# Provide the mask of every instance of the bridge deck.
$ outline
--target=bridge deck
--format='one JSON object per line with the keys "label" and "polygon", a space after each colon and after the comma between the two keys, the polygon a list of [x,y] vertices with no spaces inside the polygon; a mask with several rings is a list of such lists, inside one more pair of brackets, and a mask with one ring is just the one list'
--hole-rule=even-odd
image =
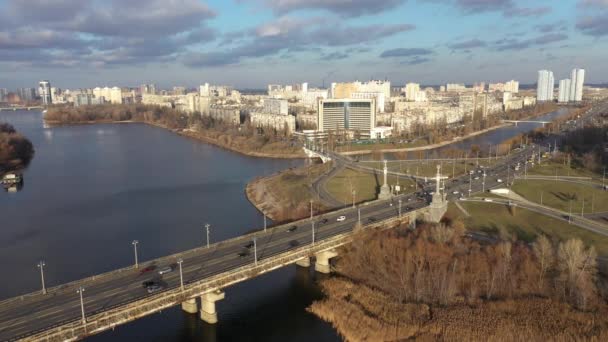
{"label": "bridge deck", "polygon": [[[56,339],[69,339],[70,332],[79,338],[83,337],[83,326],[80,322],[80,302],[76,289],[80,286],[85,286],[84,299],[85,311],[88,318],[87,333],[97,332],[180,303],[186,299],[243,280],[296,261],[320,248],[333,248],[342,244],[343,240],[331,240],[345,234],[350,235],[357,220],[357,209],[347,208],[324,215],[315,217],[315,247],[311,247],[312,237],[311,222],[307,219],[214,244],[209,249],[202,247],[140,264],[139,270],[129,267],[48,289],[48,294],[33,293],[0,302],[0,340],[9,340],[28,337],[35,339],[51,336],[44,333],[58,333],[61,329],[69,334]],[[141,273],[148,265],[155,265],[158,269],[175,263],[178,258],[183,259],[183,272],[186,289],[180,292],[179,271],[176,267],[173,272],[164,275],[161,280],[165,290],[149,295],[140,283],[156,276],[156,271]],[[369,218],[373,216],[377,221],[398,217],[397,205],[391,206],[385,200],[361,206],[361,218],[363,223],[369,223]],[[246,249],[244,245],[252,239],[255,233],[257,239],[259,267],[265,267],[259,270],[254,269],[253,250],[248,256],[242,257],[237,254]],[[413,210],[425,207],[427,203],[420,201],[412,201],[403,203],[403,214],[407,205]],[[343,222],[337,222],[336,217],[344,215],[348,218]],[[293,233],[286,230],[293,225],[299,227]],[[321,224],[322,217],[328,219],[327,224]]]}

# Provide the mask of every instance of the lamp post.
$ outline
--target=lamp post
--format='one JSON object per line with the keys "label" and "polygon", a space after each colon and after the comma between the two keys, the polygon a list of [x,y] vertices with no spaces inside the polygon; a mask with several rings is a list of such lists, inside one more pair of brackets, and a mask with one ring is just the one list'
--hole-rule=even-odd
{"label": "lamp post", "polygon": [[206,223],[204,227],[205,227],[206,231],[206,245],[208,249],[210,245],[209,237],[210,231],[210,224]]}
{"label": "lamp post", "polygon": [[355,208],[356,196],[356,190],[353,190],[352,193],[352,207]]}
{"label": "lamp post", "polygon": [[85,290],[85,288],[81,286],[80,286],[78,290],[76,292],[79,294],[80,298],[81,313],[82,319],[81,317],[82,323],[82,324],[86,324],[86,320],[84,308],[83,293]]}
{"label": "lamp post", "polygon": [[44,276],[44,269],[45,263],[42,259],[37,265],[37,266],[40,270],[42,286],[42,294],[47,294],[47,289],[46,291]]}
{"label": "lamp post", "polygon": [[315,239],[315,230],[314,221],[311,221],[312,235],[312,244],[314,247]]}
{"label": "lamp post", "polygon": [[177,260],[177,262],[179,266],[180,282],[180,286],[182,291],[184,290],[183,277],[182,267],[183,259],[182,260],[181,258]]}
{"label": "lamp post", "polygon": [[485,185],[486,173],[484,169],[482,184],[482,193],[485,193]]}
{"label": "lamp post", "polygon": [[310,219],[312,222],[313,218],[313,200],[310,200]]}
{"label": "lamp post", "polygon": [[257,265],[257,238],[255,237],[253,237],[254,251],[254,260],[256,267]]}
{"label": "lamp post", "polygon": [[399,208],[399,219],[401,216],[401,211],[402,199],[400,199],[398,200]]}
{"label": "lamp post", "polygon": [[138,257],[137,246],[139,242],[138,240],[134,240],[133,239],[132,244],[134,248],[134,249],[135,266],[133,267],[138,268]]}
{"label": "lamp post", "polygon": [[361,210],[362,209],[358,208],[358,221],[360,227],[361,224]]}
{"label": "lamp post", "polygon": [[267,228],[267,219],[265,213],[263,213],[264,223],[264,232],[266,232]]}

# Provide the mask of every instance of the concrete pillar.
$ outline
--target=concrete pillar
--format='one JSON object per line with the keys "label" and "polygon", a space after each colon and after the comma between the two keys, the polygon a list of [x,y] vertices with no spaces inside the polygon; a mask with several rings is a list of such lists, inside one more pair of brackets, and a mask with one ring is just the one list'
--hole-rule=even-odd
{"label": "concrete pillar", "polygon": [[316,258],[315,269],[317,272],[329,274],[331,272],[331,268],[328,260],[338,255],[335,251],[331,250],[329,250],[327,251],[320,252],[315,255]]}
{"label": "concrete pillar", "polygon": [[198,312],[198,306],[195,298],[194,298],[186,300],[182,304],[182,310],[188,313],[194,314]]}
{"label": "concrete pillar", "polygon": [[302,259],[301,259],[296,262],[296,266],[297,265],[301,267],[309,267],[310,265],[310,257],[306,257]]}
{"label": "concrete pillar", "polygon": [[201,307],[200,316],[202,320],[210,324],[214,324],[218,322],[216,309],[215,302],[221,300],[225,298],[225,293],[219,290],[212,292],[206,293],[201,296]]}

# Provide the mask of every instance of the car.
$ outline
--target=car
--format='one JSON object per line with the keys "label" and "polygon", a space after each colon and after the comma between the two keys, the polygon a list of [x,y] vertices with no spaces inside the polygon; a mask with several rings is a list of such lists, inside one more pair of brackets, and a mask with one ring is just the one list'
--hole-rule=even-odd
{"label": "car", "polygon": [[249,251],[245,250],[240,252],[239,251],[238,256],[242,258],[246,257],[250,255]]}
{"label": "car", "polygon": [[474,175],[474,170],[472,170],[468,173],[472,175],[473,173]]}
{"label": "car", "polygon": [[173,271],[173,267],[172,266],[168,266],[158,271],[158,274],[161,275],[172,272]]}
{"label": "car", "polygon": [[497,179],[498,184],[499,183],[502,183],[504,181],[501,179]]}
{"label": "car", "polygon": [[146,273],[152,271],[156,269],[156,266],[152,265],[153,266],[148,266],[140,270],[140,274]]}
{"label": "car", "polygon": [[459,191],[456,190],[451,193],[455,195],[459,194]]}
{"label": "car", "polygon": [[249,241],[248,243],[244,245],[244,248],[250,249],[250,248],[254,247],[254,243],[253,241]]}
{"label": "car", "polygon": [[409,206],[406,206],[405,209],[407,211],[414,209],[413,208]]}
{"label": "car", "polygon": [[492,202],[494,201],[490,198],[484,198],[483,200],[486,202]]}
{"label": "car", "polygon": [[378,220],[374,217],[369,217],[368,220],[370,222],[375,222]]}
{"label": "car", "polygon": [[293,231],[297,230],[298,227],[295,225],[291,226],[291,227],[287,229],[287,232],[295,232]]}
{"label": "car", "polygon": [[481,177],[477,176],[473,178],[476,180],[479,180],[480,178]]}
{"label": "car", "polygon": [[150,285],[152,286],[147,287],[147,292],[149,293],[153,293],[161,290],[162,288],[161,286],[157,284]]}
{"label": "car", "polygon": [[143,288],[147,288],[149,287],[157,284],[156,282],[152,280],[150,280],[142,282],[142,284]]}
{"label": "car", "polygon": [[296,240],[291,240],[290,242],[289,240],[289,245],[292,247],[296,247],[300,245],[300,243]]}
{"label": "car", "polygon": [[338,220],[336,221],[341,222],[346,220],[346,216],[342,216],[344,215],[340,216],[336,219]]}

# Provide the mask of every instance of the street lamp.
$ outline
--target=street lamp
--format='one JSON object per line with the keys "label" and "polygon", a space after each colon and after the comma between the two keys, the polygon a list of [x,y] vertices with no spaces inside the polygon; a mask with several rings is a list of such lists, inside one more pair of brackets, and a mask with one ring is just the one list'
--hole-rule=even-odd
{"label": "street lamp", "polygon": [[399,206],[399,217],[401,217],[401,209],[402,199],[400,199],[398,200]]}
{"label": "street lamp", "polygon": [[76,292],[79,294],[80,298],[81,313],[82,319],[81,317],[82,323],[82,324],[86,324],[86,320],[84,308],[83,293],[85,290],[85,288],[81,286],[80,286],[78,290]]}
{"label": "street lamp", "polygon": [[355,208],[356,196],[356,190],[353,190],[352,193],[353,198],[352,203],[352,207]]}
{"label": "street lamp", "polygon": [[484,169],[482,184],[482,193],[485,193],[485,185],[486,173]]}
{"label": "street lamp", "polygon": [[254,260],[256,267],[257,265],[257,238],[255,237],[253,237],[254,251]]}
{"label": "street lamp", "polygon": [[183,277],[182,267],[183,259],[182,260],[181,258],[177,260],[177,262],[179,266],[180,282],[180,286],[182,291],[184,290]]}
{"label": "street lamp", "polygon": [[135,266],[135,268],[138,268],[138,258],[137,245],[139,242],[138,240],[134,240],[133,239],[132,244],[134,248]]}
{"label": "street lamp", "polygon": [[358,209],[358,222],[360,226],[361,224],[361,210],[360,208],[356,208]]}
{"label": "street lamp", "polygon": [[42,286],[42,294],[47,294],[47,291],[45,286],[44,273],[43,268],[44,270],[45,263],[42,259],[37,265],[37,266],[40,270]]}
{"label": "street lamp", "polygon": [[263,213],[264,223],[264,232],[266,232],[267,228],[267,219],[265,213]]}
{"label": "street lamp", "polygon": [[315,230],[314,221],[311,221],[312,233],[312,244],[314,247],[315,239]]}
{"label": "street lamp", "polygon": [[312,222],[313,218],[313,200],[310,200],[310,219]]}
{"label": "street lamp", "polygon": [[206,245],[208,249],[210,245],[209,237],[210,231],[210,224],[206,223],[204,227],[205,227],[206,231]]}

